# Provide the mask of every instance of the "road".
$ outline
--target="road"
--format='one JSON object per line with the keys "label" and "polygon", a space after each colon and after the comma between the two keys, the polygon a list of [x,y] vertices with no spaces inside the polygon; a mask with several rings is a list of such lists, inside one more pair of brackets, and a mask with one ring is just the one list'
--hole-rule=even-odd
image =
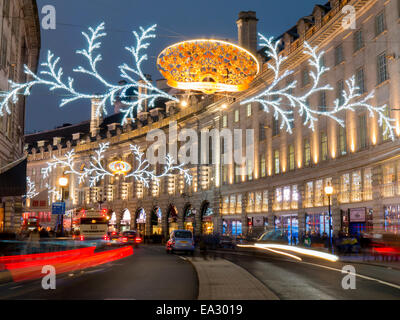
{"label": "road", "polygon": [[27,284],[23,283],[15,283],[10,285],[0,286],[0,299],[39,299],[62,300],[67,299],[92,300],[115,300],[119,299],[140,300],[192,300],[197,299],[198,291],[197,276],[191,264],[175,255],[168,255],[163,251],[150,247],[138,247],[131,256],[117,261],[101,265],[95,268],[63,275],[57,277],[56,290],[42,290],[41,281],[34,281]]}
{"label": "road", "polygon": [[[130,257],[94,268],[57,276],[57,289],[48,291],[42,289],[40,280],[27,283],[13,283],[0,286],[0,299],[89,299],[104,300],[125,299],[148,300],[197,300],[199,286],[195,270],[190,262],[178,255],[167,255],[163,247],[159,246],[140,246]],[[282,300],[304,299],[308,300],[357,299],[395,299],[400,300],[400,270],[361,264],[353,264],[358,275],[355,290],[344,290],[341,285],[344,276],[340,269],[346,264],[338,262],[334,263],[313,259],[304,259],[300,261],[270,253],[265,253],[262,257],[243,252],[221,252],[216,254],[242,267],[259,280]],[[194,259],[203,259],[198,256]]]}

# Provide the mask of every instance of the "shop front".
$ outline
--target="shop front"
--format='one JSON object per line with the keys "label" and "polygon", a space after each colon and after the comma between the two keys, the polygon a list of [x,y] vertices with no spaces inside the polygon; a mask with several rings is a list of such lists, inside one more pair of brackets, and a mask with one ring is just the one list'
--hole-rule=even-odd
{"label": "shop front", "polygon": [[191,231],[194,235],[195,231],[195,224],[196,210],[192,208],[192,206],[191,205],[187,205],[185,209],[184,216],[184,229],[187,230]]}
{"label": "shop front", "polygon": [[204,235],[208,235],[213,234],[214,230],[214,226],[213,219],[214,213],[211,207],[209,202],[204,202],[201,209],[202,233]]}
{"label": "shop front", "polygon": [[109,221],[109,231],[112,232],[117,232],[117,220],[116,213],[114,212],[112,212],[111,217]]}
{"label": "shop front", "polygon": [[324,212],[320,213],[310,213],[306,214],[305,220],[305,225],[306,233],[308,233],[312,235],[318,235],[322,236],[324,233],[329,236],[329,213],[327,212]]}
{"label": "shop front", "polygon": [[299,223],[297,214],[293,215],[284,215],[277,217],[275,215],[274,220],[275,230],[281,232],[282,236],[287,239],[289,245],[295,245],[299,243]]}
{"label": "shop front", "polygon": [[263,233],[268,230],[269,225],[267,216],[259,215],[248,216],[248,233],[254,237],[258,237],[259,236]]}
{"label": "shop front", "polygon": [[25,212],[24,214],[23,212],[22,223],[22,229],[31,231],[35,229],[36,228],[43,228],[47,230],[52,230],[50,229],[54,228],[54,224],[52,221],[52,216],[51,212]]}
{"label": "shop front", "polygon": [[178,212],[176,207],[172,205],[170,205],[168,212],[167,220],[168,224],[168,235],[172,233],[171,232],[178,229]]}
{"label": "shop front", "polygon": [[365,208],[354,208],[346,210],[341,212],[342,224],[342,231],[350,235],[359,235],[363,233],[372,231],[373,225],[373,209],[363,207]]}
{"label": "shop front", "polygon": [[146,214],[145,210],[142,208],[141,208],[137,210],[136,217],[136,228],[139,232],[141,236],[146,236]]}
{"label": "shop front", "polygon": [[162,213],[161,208],[157,207],[155,207],[152,212],[151,220],[151,224],[152,228],[151,229],[152,235],[157,235],[161,236],[162,234]]}
{"label": "shop front", "polygon": [[120,230],[121,232],[128,231],[131,229],[131,214],[129,210],[127,209],[125,209],[123,213],[123,215],[120,224],[121,226]]}
{"label": "shop front", "polygon": [[391,233],[399,235],[400,233],[400,205],[389,205],[384,207],[384,228],[385,232]]}
{"label": "shop front", "polygon": [[223,224],[223,234],[224,236],[228,236],[234,238],[240,237],[243,233],[242,228],[242,221],[234,218],[231,219],[227,218],[225,220],[224,218],[222,222]]}

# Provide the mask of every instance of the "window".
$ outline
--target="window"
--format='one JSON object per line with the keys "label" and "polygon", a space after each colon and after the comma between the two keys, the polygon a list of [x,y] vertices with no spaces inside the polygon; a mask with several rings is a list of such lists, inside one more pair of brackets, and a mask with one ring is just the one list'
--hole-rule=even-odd
{"label": "window", "polygon": [[282,200],[282,188],[279,188],[275,189],[275,197],[274,206],[274,210],[281,210]]}
{"label": "window", "polygon": [[378,80],[378,84],[379,84],[389,79],[388,73],[387,70],[387,64],[386,51],[378,56],[377,67]]}
{"label": "window", "polygon": [[328,160],[328,141],[327,134],[324,132],[322,132],[321,135],[321,141],[320,139],[321,147],[321,160],[324,161]]}
{"label": "window", "polygon": [[275,174],[279,174],[280,172],[280,154],[279,150],[275,150],[274,155],[274,166]]}
{"label": "window", "polygon": [[319,111],[321,112],[325,112],[327,111],[326,100],[326,93],[325,91],[321,91],[319,95]]}
{"label": "window", "polygon": [[266,175],[266,159],[265,154],[262,154],[260,158],[260,169],[261,177],[265,177]]}
{"label": "window", "polygon": [[306,68],[302,70],[302,87],[304,87],[309,84],[310,81],[309,72],[307,68]]}
{"label": "window", "polygon": [[265,190],[263,193],[263,200],[262,211],[264,212],[268,212],[269,210],[268,206],[269,202],[268,194],[268,190]]}
{"label": "window", "polygon": [[340,202],[343,203],[348,203],[350,200],[349,193],[350,195],[350,174],[345,174],[341,176],[340,183]]}
{"label": "window", "polygon": [[367,146],[367,139],[366,122],[366,118],[365,113],[364,115],[360,115],[358,118],[358,132],[359,148],[362,149],[366,148]]}
{"label": "window", "polygon": [[341,155],[346,155],[347,153],[347,145],[346,141],[347,141],[346,133],[346,129],[339,125],[338,129],[339,131],[338,139],[339,151]]}
{"label": "window", "polygon": [[378,14],[375,18],[375,35],[377,36],[384,32],[386,28],[385,23],[385,18],[383,10],[382,12]]}
{"label": "window", "polygon": [[362,190],[361,175],[361,171],[357,171],[352,173],[352,192],[351,197],[353,202],[358,202],[362,200]]}
{"label": "window", "polygon": [[289,170],[291,171],[295,169],[295,152],[294,147],[295,146],[291,145],[289,147]]}
{"label": "window", "polygon": [[259,141],[265,141],[266,137],[266,136],[265,130],[264,123],[260,123],[259,126]]}
{"label": "window", "polygon": [[310,143],[309,139],[305,139],[304,142],[304,165],[307,166],[305,167],[310,166],[311,162],[311,152]]}
{"label": "window", "polygon": [[231,195],[230,198],[230,210],[229,210],[231,214],[235,214],[236,212],[235,213],[236,207],[236,197],[235,195]]}
{"label": "window", "polygon": [[262,208],[262,192],[256,192],[255,195],[255,207],[254,212],[261,212]]}
{"label": "window", "polygon": [[393,197],[395,194],[395,167],[393,164],[389,164],[384,166],[383,171],[383,182],[384,186],[383,191],[383,196],[386,197]]}
{"label": "window", "polygon": [[313,207],[313,182],[311,181],[306,184],[305,193],[305,207],[308,208]]}
{"label": "window", "polygon": [[224,185],[228,183],[228,167],[226,165],[222,165],[221,167],[222,171],[222,181]]}
{"label": "window", "polygon": [[363,68],[359,68],[356,72],[356,85],[359,89],[359,94],[361,94],[365,93],[365,85],[364,76],[364,72]]}
{"label": "window", "polygon": [[283,210],[289,210],[291,206],[291,187],[289,186],[287,186],[283,188]]}
{"label": "window", "polygon": [[354,37],[354,52],[356,52],[362,48],[364,47],[363,36],[363,34],[361,30],[359,30],[355,32]]}
{"label": "window", "polygon": [[335,48],[335,65],[338,65],[344,61],[343,48],[343,47],[344,46],[340,45]]}
{"label": "window", "polygon": [[247,117],[250,117],[252,114],[252,106],[253,105],[249,104],[247,106]]}
{"label": "window", "polygon": [[344,103],[344,98],[343,94],[344,90],[344,82],[343,80],[339,80],[337,83],[336,90],[336,97],[339,101],[339,105],[343,105]]}
{"label": "window", "polygon": [[[390,138],[390,131],[387,126],[386,122],[383,122],[382,127],[382,135],[383,141],[388,141]],[[390,117],[390,113],[388,108],[387,105],[384,111],[384,115],[387,117]]]}
{"label": "window", "polygon": [[364,170],[364,189],[363,187],[364,195],[364,200],[372,200],[372,169],[370,168],[368,168]]}
{"label": "window", "polygon": [[240,121],[240,117],[239,110],[235,110],[234,120],[235,122],[236,123]]}
{"label": "window", "polygon": [[274,118],[272,120],[272,135],[273,137],[279,135],[280,131],[279,117],[278,119]]}
{"label": "window", "polygon": [[315,200],[314,205],[318,207],[321,206],[323,206],[324,196],[324,189],[323,180],[321,179],[322,180],[317,180],[315,183]]}
{"label": "window", "polygon": [[223,119],[222,123],[223,121],[222,125],[224,129],[225,128],[227,127],[227,115],[224,115],[223,118]]}
{"label": "window", "polygon": [[297,185],[293,185],[292,188],[292,198],[291,209],[298,209],[298,199],[299,201],[298,189]]}
{"label": "window", "polygon": [[7,64],[7,51],[8,45],[7,40],[5,35],[3,34],[1,45],[0,61],[0,65],[2,68],[6,68]]}
{"label": "window", "polygon": [[246,161],[247,171],[248,181],[252,181],[253,179],[253,163],[249,161]]}
{"label": "window", "polygon": [[254,212],[254,193],[252,192],[251,191],[248,195],[247,212]]}

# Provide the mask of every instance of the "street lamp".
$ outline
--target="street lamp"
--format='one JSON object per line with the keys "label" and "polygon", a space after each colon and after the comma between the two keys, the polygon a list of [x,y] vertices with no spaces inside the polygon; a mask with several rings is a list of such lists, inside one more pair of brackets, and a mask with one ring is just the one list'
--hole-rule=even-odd
{"label": "street lamp", "polygon": [[[64,202],[64,188],[67,187],[69,182],[68,177],[67,177],[63,175],[59,178],[58,182],[61,188],[61,195],[62,199],[61,200],[63,204]],[[62,215],[61,220],[61,231],[62,237],[64,234],[64,215]],[[72,214],[71,216],[71,231],[72,229]]]}
{"label": "street lamp", "polygon": [[333,250],[332,231],[332,222],[331,203],[331,197],[333,193],[333,187],[330,185],[329,185],[325,187],[325,193],[328,197],[329,209],[329,232],[330,248],[333,255],[334,248]]}

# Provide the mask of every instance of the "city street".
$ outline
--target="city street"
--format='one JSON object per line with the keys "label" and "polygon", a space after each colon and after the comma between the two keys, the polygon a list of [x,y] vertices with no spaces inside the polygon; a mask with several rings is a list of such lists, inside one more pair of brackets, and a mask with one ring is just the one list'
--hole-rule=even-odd
{"label": "city street", "polygon": [[[135,250],[133,255],[124,259],[92,268],[58,276],[56,290],[42,290],[40,281],[7,284],[0,286],[0,299],[96,299],[103,300],[126,299],[151,300],[194,300],[198,298],[199,286],[195,268],[189,261],[192,257],[176,255],[167,255],[163,246],[144,245]],[[271,253],[255,256],[248,252],[236,252],[218,251],[214,254],[210,253],[207,262],[212,267],[215,263],[214,257],[218,259],[224,258],[245,269],[281,300],[308,299],[326,300],[337,299],[400,299],[400,270],[377,266],[361,264],[354,264],[358,275],[355,290],[344,290],[341,285],[343,276],[340,269],[346,264],[339,262],[322,262],[316,259],[304,259],[300,262]],[[193,264],[204,259],[197,253],[194,258]],[[234,283],[240,284],[240,279],[229,279]]]}

